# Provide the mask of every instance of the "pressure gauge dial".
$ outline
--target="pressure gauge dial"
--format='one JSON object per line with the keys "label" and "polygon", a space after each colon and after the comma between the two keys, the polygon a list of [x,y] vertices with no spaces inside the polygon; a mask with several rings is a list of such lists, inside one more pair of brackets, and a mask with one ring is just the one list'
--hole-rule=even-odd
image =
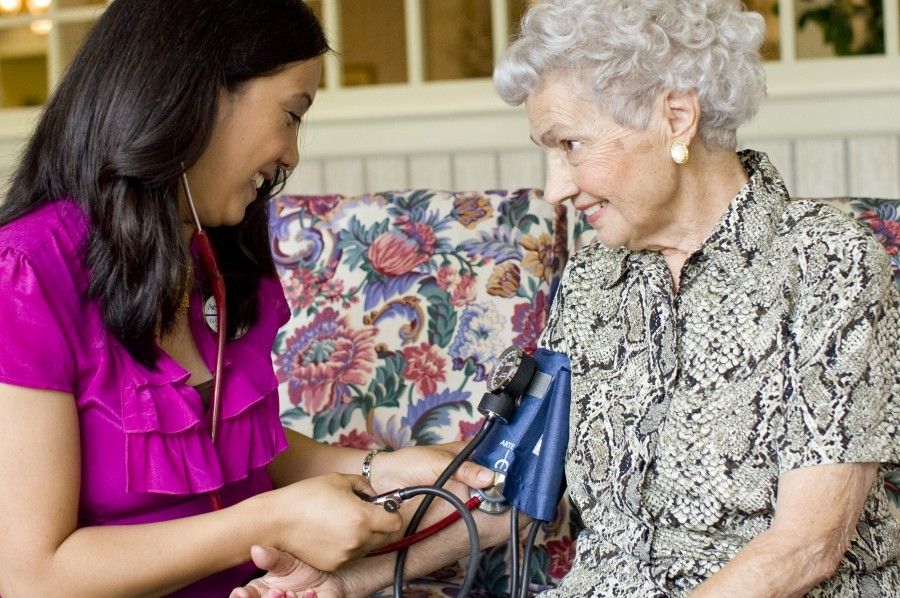
{"label": "pressure gauge dial", "polygon": [[501,353],[487,380],[488,389],[492,393],[504,392],[517,397],[525,391],[533,376],[536,369],[535,361],[517,346],[510,346]]}
{"label": "pressure gauge dial", "polygon": [[513,379],[521,364],[524,352],[516,346],[510,346],[501,353],[496,362],[487,380],[487,384],[489,392],[497,392],[505,388]]}

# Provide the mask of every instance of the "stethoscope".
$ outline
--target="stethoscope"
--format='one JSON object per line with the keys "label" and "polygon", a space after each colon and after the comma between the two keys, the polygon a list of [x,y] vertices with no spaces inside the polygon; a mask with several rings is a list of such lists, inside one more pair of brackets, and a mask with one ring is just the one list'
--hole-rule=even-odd
{"label": "stethoscope", "polygon": [[[394,574],[394,597],[402,598],[403,571],[410,546],[440,531],[460,518],[465,523],[470,546],[470,556],[459,594],[460,598],[468,596],[477,574],[481,551],[477,526],[471,513],[476,507],[495,515],[509,508],[501,496],[502,480],[486,491],[473,490],[472,496],[466,503],[442,487],[478,447],[496,422],[508,422],[515,410],[518,399],[525,390],[536,369],[535,361],[517,347],[510,347],[502,353],[488,378],[489,392],[484,394],[477,409],[486,417],[479,431],[457,455],[431,486],[417,486],[394,490],[377,496],[359,495],[365,500],[390,512],[398,511],[402,502],[421,495],[426,495],[407,527],[403,538],[366,555],[374,556],[397,551]],[[211,441],[214,447],[217,440],[221,406],[222,376],[225,344],[227,337],[226,285],[218,265],[214,247],[199,219],[186,175],[182,171],[182,184],[196,229],[192,237],[199,250],[201,263],[210,280],[216,317],[217,350],[215,369],[212,373],[213,391],[209,412],[209,425]],[[539,519],[532,522],[520,570],[518,555],[519,539],[518,510],[514,507],[510,509],[511,551],[511,598],[525,598],[527,591],[527,577],[533,545],[540,525]],[[418,533],[418,528],[427,510],[435,498],[441,498],[452,505],[456,511]],[[221,510],[222,504],[218,490],[212,490],[210,496],[212,510]]]}
{"label": "stethoscope", "polygon": [[[209,426],[211,441],[214,448],[217,440],[221,406],[222,376],[227,329],[226,288],[225,282],[218,265],[213,245],[209,237],[203,229],[196,210],[186,174],[182,171],[182,181],[188,203],[196,229],[192,237],[192,242],[196,242],[199,250],[201,263],[209,278],[214,301],[216,318],[215,329],[217,336],[217,350],[215,368],[212,373],[213,390],[209,412]],[[221,510],[222,504],[218,490],[210,491],[212,510]]]}
{"label": "stethoscope", "polygon": [[[515,411],[518,401],[528,386],[536,371],[536,362],[516,346],[511,346],[502,353],[488,378],[488,392],[483,395],[477,410],[486,417],[479,431],[457,455],[431,486],[418,486],[396,490],[373,497],[361,495],[365,500],[381,506],[391,513],[398,510],[402,501],[421,495],[426,495],[405,530],[404,538],[367,555],[372,556],[398,551],[394,572],[393,594],[395,598],[402,598],[403,574],[409,546],[434,534],[461,518],[466,525],[470,546],[470,557],[458,597],[464,598],[469,594],[477,572],[480,559],[480,544],[477,527],[470,511],[477,508],[495,515],[510,510],[510,541],[511,561],[510,594],[511,598],[524,598],[527,594],[529,569],[534,544],[541,522],[535,518],[529,530],[522,562],[519,562],[519,540],[518,509],[509,506],[502,497],[502,478],[490,490],[472,490],[472,497],[465,504],[453,494],[443,489],[444,485],[485,439],[495,423],[507,423]],[[430,527],[417,533],[417,528],[435,497],[443,498],[457,510]]]}

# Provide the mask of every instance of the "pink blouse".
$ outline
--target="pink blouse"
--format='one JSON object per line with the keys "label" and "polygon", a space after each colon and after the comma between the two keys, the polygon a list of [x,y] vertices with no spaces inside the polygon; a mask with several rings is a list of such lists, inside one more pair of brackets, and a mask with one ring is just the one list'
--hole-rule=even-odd
{"label": "pink blouse", "polygon": [[[279,326],[291,315],[277,278],[261,280],[259,320],[244,336],[226,345],[220,427],[216,447],[211,444],[204,408],[196,391],[185,383],[191,374],[160,349],[156,370],[142,366],[104,326],[98,303],[87,297],[88,273],[84,257],[90,221],[76,201],[61,199],[44,206],[0,229],[0,383],[65,392],[74,396],[79,416],[81,451],[81,487],[78,517],[80,526],[148,523],[200,514],[210,511],[209,490],[218,489],[225,507],[272,488],[265,466],[288,445],[279,420],[277,385],[269,353]],[[243,584],[256,571],[251,562],[205,579],[177,593],[186,596],[225,596],[234,587]],[[194,293],[189,310],[190,327],[200,354],[211,371],[215,367],[216,338],[201,314],[203,296]]]}

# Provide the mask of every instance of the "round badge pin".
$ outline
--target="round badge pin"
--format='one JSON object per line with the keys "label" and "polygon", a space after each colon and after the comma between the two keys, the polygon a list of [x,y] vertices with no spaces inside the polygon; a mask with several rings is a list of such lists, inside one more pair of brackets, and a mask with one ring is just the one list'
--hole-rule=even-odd
{"label": "round badge pin", "polygon": [[204,302],[203,313],[205,321],[209,327],[213,332],[217,332],[218,328],[218,312],[215,297],[211,296]]}
{"label": "round badge pin", "polygon": [[[203,313],[204,319],[209,328],[214,332],[218,333],[218,312],[215,297],[211,296],[204,302]],[[232,339],[235,340],[240,338],[245,335],[248,330],[248,326],[243,326],[237,329]]]}

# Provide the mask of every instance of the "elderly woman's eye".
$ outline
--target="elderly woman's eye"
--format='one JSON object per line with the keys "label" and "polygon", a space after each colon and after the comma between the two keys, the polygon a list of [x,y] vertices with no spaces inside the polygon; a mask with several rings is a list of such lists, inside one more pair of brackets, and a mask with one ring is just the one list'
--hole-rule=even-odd
{"label": "elderly woman's eye", "polygon": [[566,152],[571,152],[581,146],[581,142],[573,140],[562,140],[561,144]]}

